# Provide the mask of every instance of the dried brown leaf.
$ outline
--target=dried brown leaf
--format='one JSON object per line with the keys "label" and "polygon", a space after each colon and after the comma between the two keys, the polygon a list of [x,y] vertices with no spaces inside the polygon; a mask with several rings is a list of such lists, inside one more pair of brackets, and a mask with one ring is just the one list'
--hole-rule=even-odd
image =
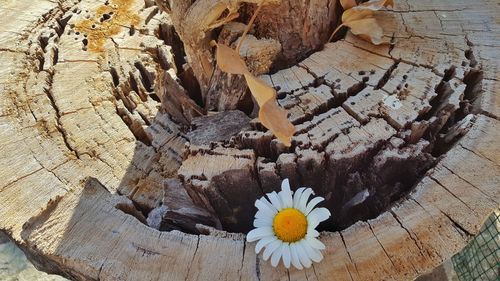
{"label": "dried brown leaf", "polygon": [[269,86],[262,81],[251,74],[245,74],[245,76],[248,86],[259,106],[261,106],[267,102],[271,99],[275,99],[277,94],[276,93],[275,89]]}
{"label": "dried brown leaf", "polygon": [[347,10],[352,8],[356,6],[357,6],[357,4],[355,0],[340,0],[341,5],[345,11],[346,10]]}
{"label": "dried brown leaf", "polygon": [[353,8],[356,9],[364,9],[379,10],[383,8],[392,7],[394,7],[394,1],[392,0],[374,0],[376,1],[371,1],[363,3]]}
{"label": "dried brown leaf", "polygon": [[273,132],[274,135],[287,146],[291,146],[291,138],[295,131],[295,127],[287,118],[287,111],[277,105],[276,100],[277,95],[275,89],[270,86],[250,73],[243,59],[238,54],[236,51],[227,46],[222,44],[213,43],[217,46],[216,55],[217,63],[221,70],[228,73],[244,75],[250,90],[260,108],[259,113],[259,119],[264,126]]}
{"label": "dried brown leaf", "polygon": [[367,18],[353,21],[344,24],[348,26],[353,34],[358,36],[363,39],[371,42],[376,45],[384,43],[382,39],[383,35],[383,30],[378,24],[375,18]]}
{"label": "dried brown leaf", "polygon": [[273,99],[269,99],[265,104],[260,106],[259,115],[259,119],[262,124],[267,128],[271,130],[279,140],[283,142],[287,147],[291,146],[291,138],[295,132],[295,128],[293,124],[291,124],[287,118],[287,111],[277,105],[276,101]]}
{"label": "dried brown leaf", "polygon": [[369,9],[349,9],[342,14],[342,21],[346,26],[348,22],[349,22],[372,17],[374,16],[374,11]]}
{"label": "dried brown leaf", "polygon": [[[366,2],[346,10],[342,15],[342,25],[335,30],[330,37],[331,40],[337,31],[343,26],[349,27],[352,33],[376,45],[388,42],[383,40],[383,30],[377,22],[375,18],[375,12],[379,10],[394,6],[394,0],[374,0],[372,1]],[[347,0],[340,3],[343,5],[350,5]]]}
{"label": "dried brown leaf", "polygon": [[245,74],[249,74],[248,69],[243,59],[239,55],[236,51],[225,45],[215,43],[217,47],[216,50],[216,56],[217,64],[221,70],[227,73],[234,74],[238,74],[242,75]]}

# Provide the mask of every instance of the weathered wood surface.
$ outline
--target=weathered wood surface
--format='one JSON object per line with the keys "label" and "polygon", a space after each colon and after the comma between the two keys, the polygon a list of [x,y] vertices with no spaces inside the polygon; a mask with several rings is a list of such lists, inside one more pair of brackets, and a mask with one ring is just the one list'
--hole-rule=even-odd
{"label": "weathered wood surface", "polygon": [[[226,80],[226,76],[212,75],[216,69],[209,42],[213,39],[214,29],[226,22],[236,19],[240,15],[239,20],[244,22],[249,20],[258,3],[264,3],[261,15],[256,19],[255,34],[260,38],[273,38],[280,48],[273,52],[273,57],[278,56],[273,62],[277,65],[284,66],[294,64],[305,57],[314,50],[320,49],[336,26],[341,8],[337,0],[326,0],[306,2],[287,0],[245,0],[229,1],[207,0],[198,1],[184,0],[156,0],[161,8],[172,13],[172,21],[184,44],[187,60],[191,63],[195,76],[200,84],[201,93],[204,101],[211,107],[210,93],[214,87]],[[235,89],[223,89],[231,92],[238,97],[245,93],[244,89],[237,88]],[[263,61],[268,57],[265,52],[256,59]],[[223,43],[230,44],[226,38],[219,37]],[[241,6],[246,8],[239,12]],[[274,45],[269,49],[277,49]],[[236,109],[234,106],[227,109]]]}
{"label": "weathered wood surface", "polygon": [[[191,64],[194,75],[199,83],[203,101],[210,87],[212,75],[215,69],[214,61],[210,44],[213,32],[215,28],[238,17],[238,10],[242,4],[247,3],[255,4],[262,2],[259,0],[246,0],[228,1],[206,0],[197,1],[185,0],[176,1],[166,0],[159,0],[160,7],[172,14],[172,22],[183,43],[187,59]],[[270,0],[265,2],[275,4],[280,2],[280,0]]]}
{"label": "weathered wood surface", "polygon": [[[0,8],[0,58],[0,168],[0,226],[42,269],[78,280],[275,280],[279,279],[302,280],[383,280],[411,279],[439,264],[459,250],[479,229],[483,218],[500,203],[500,176],[498,82],[498,25],[495,19],[498,9],[494,1],[482,0],[472,7],[468,1],[399,1],[394,12],[389,12],[381,19],[389,37],[397,39],[394,46],[372,46],[348,34],[345,40],[329,44],[297,65],[263,78],[279,89],[280,103],[290,111],[290,118],[297,126],[293,149],[288,150],[268,133],[256,129],[240,133],[228,149],[217,143],[213,146],[189,146],[185,158],[183,154],[187,138],[182,127],[172,120],[176,114],[161,106],[162,98],[154,89],[162,75],[170,75],[172,84],[178,81],[171,51],[164,46],[161,36],[173,22],[150,1],[128,0],[109,1],[111,5],[119,3],[121,8],[102,23],[104,1],[7,1]],[[250,198],[269,191],[283,178],[288,177],[295,186],[300,183],[319,188],[317,192],[327,195],[340,177],[349,189],[328,198],[335,214],[350,214],[353,220],[364,211],[349,200],[364,190],[365,176],[399,161],[423,161],[434,144],[425,140],[445,140],[443,129],[449,120],[460,119],[470,113],[475,114],[469,130],[421,180],[410,195],[376,218],[361,221],[341,231],[322,232],[321,239],[328,247],[323,262],[303,271],[273,268],[254,253],[254,244],[245,242],[244,235],[219,232],[209,235],[190,235],[178,231],[161,232],[145,225],[135,206],[146,213],[164,201],[163,180],[180,174],[194,202],[201,203],[229,227],[244,229],[242,216],[252,216],[252,200],[241,202],[227,201],[243,186]],[[104,39],[91,28],[84,28],[86,18],[96,19],[96,27],[106,28],[108,19],[112,24]],[[363,165],[367,154],[374,170],[355,176],[355,164]],[[381,188],[376,192],[386,192],[393,176],[380,174]],[[391,202],[374,201],[370,208],[386,206]],[[205,172],[197,161],[209,163]],[[332,220],[334,226],[349,222]],[[470,102],[469,113],[462,105]],[[416,158],[406,157],[417,151]]]}

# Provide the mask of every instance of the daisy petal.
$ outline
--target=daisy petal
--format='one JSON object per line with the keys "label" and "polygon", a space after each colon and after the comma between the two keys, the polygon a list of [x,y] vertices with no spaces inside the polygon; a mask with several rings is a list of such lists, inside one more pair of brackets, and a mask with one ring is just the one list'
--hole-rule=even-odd
{"label": "daisy petal", "polygon": [[274,252],[272,255],[271,260],[271,265],[274,267],[276,267],[278,264],[283,254],[284,247],[286,247],[288,246],[284,243],[282,243],[280,247],[276,250]]}
{"label": "daisy petal", "polygon": [[325,200],[323,197],[315,197],[308,203],[306,208],[305,215],[308,215],[313,209],[319,203]]}
{"label": "daisy petal", "polygon": [[268,226],[272,227],[273,219],[269,217],[264,217],[262,218],[256,218],[253,223],[254,227],[258,228],[259,227],[263,227]]}
{"label": "daisy petal", "polygon": [[281,185],[281,189],[283,190],[287,189],[290,190],[290,188],[289,179],[287,178],[283,180]]}
{"label": "daisy petal", "polygon": [[259,199],[257,200],[263,201],[261,202],[268,206],[273,207],[270,201],[264,196]]}
{"label": "daisy petal", "polygon": [[278,211],[277,207],[273,205],[270,201],[265,198],[265,196],[264,196],[261,198],[263,201],[269,208],[277,213]]}
{"label": "daisy petal", "polygon": [[271,236],[263,238],[257,242],[255,249],[256,254],[258,254],[262,249],[262,248],[275,241],[277,238],[273,236]]}
{"label": "daisy petal", "polygon": [[257,211],[255,215],[255,218],[258,219],[270,219],[272,220],[274,216],[269,216],[265,214],[265,213],[261,211]]}
{"label": "daisy petal", "polygon": [[320,234],[317,230],[313,229],[309,229],[308,227],[307,236],[308,237],[314,237],[314,238],[319,236]]}
{"label": "daisy petal", "polygon": [[329,210],[325,208],[318,208],[313,210],[307,215],[308,225],[308,230],[316,228],[321,222],[327,220],[330,216],[331,214]]}
{"label": "daisy petal", "polygon": [[311,211],[307,217],[310,218],[316,218],[320,222],[327,220],[331,215],[330,211],[326,208],[322,207],[323,208],[317,208]]}
{"label": "daisy petal", "polygon": [[302,241],[300,242],[295,243],[297,251],[298,256],[300,261],[304,267],[309,268],[312,264],[312,262],[303,245],[302,246]]}
{"label": "daisy petal", "polygon": [[325,245],[320,241],[316,238],[312,237],[307,237],[305,238],[307,242],[311,247],[316,249],[319,250],[323,250],[325,249]]}
{"label": "daisy petal", "polygon": [[[255,205],[255,206],[267,216],[272,217],[277,213],[277,210],[264,198],[263,198],[256,200]],[[265,203],[269,203],[269,205],[267,204]]]}
{"label": "daisy petal", "polygon": [[292,265],[296,268],[300,270],[304,269],[299,259],[298,253],[297,252],[296,243],[291,243],[290,245],[291,261]]}
{"label": "daisy petal", "polygon": [[293,196],[293,207],[297,209],[299,204],[300,198],[303,192],[306,188],[305,187],[301,187],[296,190]]}
{"label": "daisy petal", "polygon": [[302,212],[305,214],[306,209],[307,205],[307,202],[309,198],[313,193],[313,191],[311,188],[307,188],[302,194],[299,200],[299,202],[297,208]]}
{"label": "daisy petal", "polygon": [[290,244],[286,243],[288,244],[284,244],[283,253],[283,261],[284,265],[287,269],[290,268],[291,258],[290,248]]}
{"label": "daisy petal", "polygon": [[301,240],[303,241],[299,242],[303,247],[308,256],[312,261],[317,262],[317,263],[321,261],[323,257],[320,251],[316,249],[312,248],[306,240]]}
{"label": "daisy petal", "polygon": [[[281,192],[272,191],[254,202],[258,210],[255,214],[253,224],[255,228],[247,234],[246,239],[249,242],[257,241],[255,248],[257,254],[261,253],[264,261],[270,260],[271,265],[275,268],[279,264],[282,258],[284,267],[288,269],[292,266],[298,269],[309,268],[315,262],[320,262],[323,258],[322,251],[327,247],[317,238],[321,235],[315,228],[322,222],[328,219],[331,215],[330,211],[326,208],[318,208],[317,205],[326,199],[322,197],[313,197],[310,201],[311,195],[314,195],[314,189],[304,187],[298,188],[296,192],[291,191],[289,179],[282,180]],[[293,237],[293,231],[287,229],[287,225],[282,226],[281,218],[287,220],[288,217],[298,219],[300,216],[303,223],[297,221],[298,226],[302,226],[301,231],[305,231],[305,237],[301,236],[298,241],[290,243],[280,240],[277,235],[285,237]],[[283,217],[277,216],[283,212]],[[275,223],[277,227],[275,234]]]}
{"label": "daisy petal", "polygon": [[279,195],[283,203],[283,207],[285,208],[289,208],[293,207],[293,202],[292,193],[290,187],[288,178],[282,181],[282,191],[279,192]]}
{"label": "daisy petal", "polygon": [[267,193],[267,195],[270,200],[272,205],[279,211],[283,209],[284,208],[283,205],[282,201],[279,195],[274,191],[270,193]]}
{"label": "daisy petal", "polygon": [[272,254],[280,247],[283,242],[277,239],[276,240],[267,245],[263,253],[263,258],[266,262],[268,260],[271,255]]}
{"label": "daisy petal", "polygon": [[248,242],[252,242],[263,238],[269,236],[274,236],[273,228],[271,227],[261,227],[251,230],[247,235],[247,240]]}

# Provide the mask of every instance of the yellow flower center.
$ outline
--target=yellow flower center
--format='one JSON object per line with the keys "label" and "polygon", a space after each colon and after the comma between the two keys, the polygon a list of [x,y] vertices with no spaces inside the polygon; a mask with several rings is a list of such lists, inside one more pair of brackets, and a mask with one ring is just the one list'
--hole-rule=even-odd
{"label": "yellow flower center", "polygon": [[276,235],[279,239],[285,242],[295,242],[300,240],[305,237],[307,230],[307,221],[306,217],[303,213],[298,210],[294,208],[287,208],[280,211],[275,217],[273,221],[273,228]]}

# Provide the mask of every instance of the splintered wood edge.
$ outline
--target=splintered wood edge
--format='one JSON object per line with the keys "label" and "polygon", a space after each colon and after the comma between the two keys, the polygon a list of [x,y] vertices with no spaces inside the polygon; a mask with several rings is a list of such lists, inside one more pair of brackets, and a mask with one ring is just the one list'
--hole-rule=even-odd
{"label": "splintered wood edge", "polygon": [[[0,226],[30,257],[41,269],[79,280],[114,280],[118,279],[141,280],[273,280],[289,275],[291,279],[348,280],[410,279],[434,267],[461,249],[479,229],[484,218],[498,206],[499,190],[500,160],[497,142],[500,133],[499,108],[495,93],[498,89],[495,60],[487,60],[494,52],[487,36],[480,33],[470,35],[481,44],[472,47],[479,51],[479,59],[491,68],[485,68],[485,91],[480,100],[482,111],[469,132],[418,185],[408,199],[372,220],[358,223],[340,232],[322,234],[320,239],[327,245],[323,261],[304,271],[287,270],[281,265],[275,269],[254,253],[254,243],[245,243],[244,235],[221,232],[210,236],[185,234],[177,231],[161,232],[148,227],[116,207],[122,198],[105,189],[118,186],[119,181],[127,172],[127,167],[116,168],[116,162],[126,163],[130,159],[125,156],[140,143],[116,115],[108,115],[106,111],[115,111],[115,105],[107,101],[109,85],[97,79],[95,88],[89,89],[79,79],[92,79],[88,75],[99,71],[96,55],[80,56],[79,45],[66,41],[60,43],[71,47],[59,49],[59,64],[54,65],[56,48],[51,40],[40,54],[46,58],[41,62],[43,70],[27,82],[22,80],[23,75],[28,76],[21,63],[29,48],[19,44],[19,33],[1,31],[0,36],[0,53],[5,64],[0,70],[0,114],[1,174],[3,182],[0,186]],[[20,31],[28,35],[37,26],[40,14],[57,31],[61,29],[60,16],[73,7],[71,3],[17,1],[9,4],[19,12],[13,13],[0,8],[5,31]],[[76,140],[96,125],[91,122],[97,122],[99,129],[91,134],[106,153],[97,158],[88,157],[93,144]],[[84,131],[81,135],[67,137],[66,126],[76,126]],[[46,84],[54,75],[53,68],[67,83]],[[432,38],[412,37],[404,42],[418,45],[419,40],[436,40]],[[88,90],[99,91],[99,95],[87,97],[80,94]],[[156,146],[181,145],[183,140],[173,141],[166,142]],[[79,112],[83,121],[74,125],[74,112]],[[413,58],[421,65],[428,65],[421,57]],[[375,48],[373,52],[386,53],[384,48]],[[36,94],[50,91],[53,97]],[[91,174],[101,181],[85,178]],[[159,134],[166,128],[158,127],[155,132]],[[367,47],[356,40],[356,47]],[[402,50],[394,49],[392,54],[396,55]],[[41,116],[47,116],[47,120],[37,120]],[[18,95],[27,91],[33,95]],[[30,87],[22,89],[23,82]],[[122,138],[113,139],[113,133]],[[12,73],[22,74],[13,78]]]}
{"label": "splintered wood edge", "polygon": [[[136,280],[270,280],[288,274],[300,280],[313,275],[319,280],[329,280],[333,275],[339,280],[380,280],[390,278],[396,280],[408,280],[436,266],[464,247],[469,239],[478,233],[484,218],[493,210],[498,207],[500,195],[498,180],[500,173],[500,157],[494,141],[500,137],[500,121],[480,115],[471,130],[419,184],[406,200],[374,219],[358,223],[340,232],[323,232],[319,238],[327,247],[323,261],[306,270],[286,269],[281,265],[274,269],[254,252],[255,243],[246,243],[244,235],[221,232],[214,236],[190,235],[176,231],[161,232],[148,227],[132,216],[126,214],[116,208],[119,196],[111,194],[95,179],[89,178],[84,187],[54,198],[43,211],[19,228],[10,231],[20,231],[20,246],[43,268],[77,279],[108,280],[120,279],[125,277]],[[2,192],[3,198],[10,191],[16,191],[11,188]]]}

